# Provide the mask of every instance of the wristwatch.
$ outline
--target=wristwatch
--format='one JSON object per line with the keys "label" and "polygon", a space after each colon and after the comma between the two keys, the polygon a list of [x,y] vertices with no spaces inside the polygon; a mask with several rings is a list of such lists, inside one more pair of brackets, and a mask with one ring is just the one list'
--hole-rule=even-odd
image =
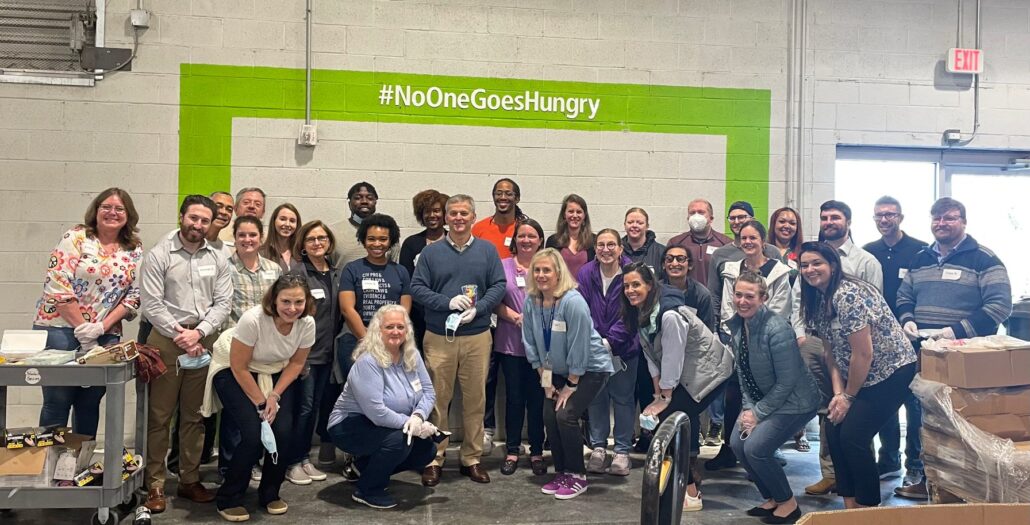
{"label": "wristwatch", "polygon": [[570,389],[568,390],[575,391],[578,387],[578,383],[574,383],[570,382],[572,381],[566,380],[566,387]]}
{"label": "wristwatch", "polygon": [[660,392],[654,395],[655,399],[662,401],[669,402],[671,401],[671,396],[666,396]]}
{"label": "wristwatch", "polygon": [[256,407],[259,412],[262,412],[266,410],[267,406],[266,402],[259,403]]}

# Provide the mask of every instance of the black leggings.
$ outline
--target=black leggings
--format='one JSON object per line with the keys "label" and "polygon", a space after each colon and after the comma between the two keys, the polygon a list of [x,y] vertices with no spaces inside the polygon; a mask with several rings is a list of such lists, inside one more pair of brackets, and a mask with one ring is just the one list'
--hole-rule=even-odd
{"label": "black leggings", "polygon": [[898,410],[907,396],[911,394],[909,386],[914,376],[916,365],[912,363],[899,369],[886,379],[872,386],[861,388],[841,424],[826,423],[826,434],[836,474],[837,492],[843,497],[854,497],[857,503],[866,506],[877,506],[881,503],[879,476],[872,444],[873,438],[889,417],[897,417]]}
{"label": "black leggings", "polygon": [[[682,411],[689,417],[691,429],[691,449],[699,448],[699,416],[718,396],[722,395],[727,381],[723,381],[698,402],[694,400],[682,385],[678,385],[673,391],[669,406],[659,414],[659,424],[676,411]],[[688,483],[693,483],[692,472],[688,470]]]}

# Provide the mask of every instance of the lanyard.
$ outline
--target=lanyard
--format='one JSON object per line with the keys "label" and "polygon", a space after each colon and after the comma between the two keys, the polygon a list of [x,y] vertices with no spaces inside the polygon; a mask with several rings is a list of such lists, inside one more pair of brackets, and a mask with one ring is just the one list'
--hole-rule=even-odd
{"label": "lanyard", "polygon": [[545,352],[549,353],[552,336],[552,329],[556,306],[557,304],[557,298],[551,308],[549,320],[544,318],[544,311],[542,307],[540,310],[541,319],[545,346]]}

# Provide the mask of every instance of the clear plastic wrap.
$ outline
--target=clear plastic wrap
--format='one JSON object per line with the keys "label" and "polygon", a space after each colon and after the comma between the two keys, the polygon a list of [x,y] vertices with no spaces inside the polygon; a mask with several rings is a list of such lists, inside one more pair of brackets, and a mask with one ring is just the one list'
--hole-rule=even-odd
{"label": "clear plastic wrap", "polygon": [[923,459],[928,481],[969,502],[986,502],[1007,503],[1030,502],[1030,443],[1018,443],[992,435],[974,426],[953,409],[951,396],[952,386],[924,379],[917,375],[911,385],[911,390],[921,402],[923,413]]}

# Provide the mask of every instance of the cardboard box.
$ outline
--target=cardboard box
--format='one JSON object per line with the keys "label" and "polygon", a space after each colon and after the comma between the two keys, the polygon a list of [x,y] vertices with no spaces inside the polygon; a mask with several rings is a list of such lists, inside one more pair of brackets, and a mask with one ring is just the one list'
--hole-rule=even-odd
{"label": "cardboard box", "polygon": [[1010,414],[992,414],[994,415],[974,416],[966,418],[969,423],[989,433],[1005,439],[1010,439],[1014,441],[1026,441],[1030,440],[1030,416],[1021,416]]}
{"label": "cardboard box", "polygon": [[798,525],[905,525],[922,524],[945,525],[1010,525],[1030,523],[1030,504],[962,504],[958,505],[941,505],[906,507],[884,507],[810,513],[805,515],[798,521]]}
{"label": "cardboard box", "polygon": [[964,417],[999,414],[1030,415],[1030,387],[1014,387],[999,389],[975,389],[953,388],[950,394],[951,403],[955,412]]}
{"label": "cardboard box", "polygon": [[923,379],[940,382],[954,387],[969,388],[988,388],[1030,385],[1030,348],[1006,349],[997,349],[974,347],[955,347],[945,351],[935,351],[924,348],[921,352],[921,369],[920,374]]}

